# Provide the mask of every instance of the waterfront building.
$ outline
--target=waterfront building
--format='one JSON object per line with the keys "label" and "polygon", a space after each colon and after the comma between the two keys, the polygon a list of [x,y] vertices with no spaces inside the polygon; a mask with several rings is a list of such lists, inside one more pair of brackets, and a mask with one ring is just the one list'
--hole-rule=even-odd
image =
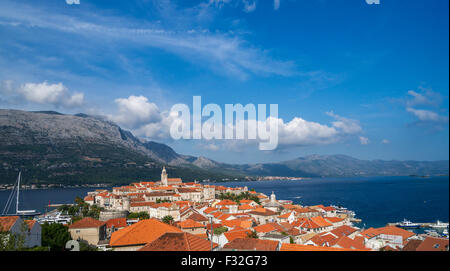
{"label": "waterfront building", "polygon": [[79,241],[84,241],[91,245],[98,246],[99,242],[107,239],[106,223],[89,217],[86,217],[76,222],[69,226],[69,231],[72,239]]}

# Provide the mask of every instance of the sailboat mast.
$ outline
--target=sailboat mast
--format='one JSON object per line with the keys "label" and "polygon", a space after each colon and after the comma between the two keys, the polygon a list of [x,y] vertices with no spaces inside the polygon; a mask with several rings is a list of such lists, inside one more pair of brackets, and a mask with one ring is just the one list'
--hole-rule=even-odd
{"label": "sailboat mast", "polygon": [[16,206],[16,214],[18,214],[19,206],[19,198],[20,186],[21,172],[19,172],[18,181],[17,193]]}

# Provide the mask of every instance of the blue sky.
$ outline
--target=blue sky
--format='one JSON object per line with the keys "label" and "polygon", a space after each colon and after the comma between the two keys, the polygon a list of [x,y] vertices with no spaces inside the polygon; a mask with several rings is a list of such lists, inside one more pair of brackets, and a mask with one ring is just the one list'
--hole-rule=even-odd
{"label": "blue sky", "polygon": [[[219,161],[237,163],[279,161],[312,154],[345,154],[364,159],[435,160],[448,159],[449,57],[448,0],[381,0],[379,5],[368,5],[365,0],[209,0],[187,1],[163,0],[131,1],[96,1],[80,0],[78,4],[68,5],[65,0],[31,1],[0,1],[0,107],[30,110],[55,110],[66,113],[85,113],[105,116],[144,139],[167,143],[180,153],[205,156]],[[254,143],[240,141],[172,140],[167,133],[170,122],[168,112],[173,104],[184,103],[191,105],[193,95],[201,95],[203,103],[230,104],[279,104],[280,146],[276,151],[260,151]]]}

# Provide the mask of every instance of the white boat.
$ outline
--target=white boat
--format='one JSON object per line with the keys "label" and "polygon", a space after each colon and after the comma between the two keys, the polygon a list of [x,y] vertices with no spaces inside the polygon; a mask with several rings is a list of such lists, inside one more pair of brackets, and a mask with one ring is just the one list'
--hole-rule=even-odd
{"label": "white boat", "polygon": [[51,223],[65,224],[69,224],[71,221],[72,220],[70,216],[64,215],[63,216],[61,212],[56,212],[56,215],[51,215],[53,214],[48,215],[40,216],[42,217],[37,217],[35,220],[40,224],[48,223],[53,224]]}
{"label": "white boat", "polygon": [[420,228],[420,224],[411,222],[411,221],[405,219],[401,222],[396,223],[397,228],[398,227],[405,228]]}
{"label": "white boat", "polygon": [[444,223],[438,220],[435,224],[430,225],[431,228],[435,228],[442,229],[442,228],[447,229],[449,227],[449,223]]}

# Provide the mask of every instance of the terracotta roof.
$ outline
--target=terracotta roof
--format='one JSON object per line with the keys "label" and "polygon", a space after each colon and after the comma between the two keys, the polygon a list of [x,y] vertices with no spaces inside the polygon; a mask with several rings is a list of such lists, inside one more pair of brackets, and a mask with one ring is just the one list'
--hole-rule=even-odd
{"label": "terracotta roof", "polygon": [[238,229],[240,230],[235,230],[229,231],[224,233],[224,235],[229,242],[237,238],[249,238],[248,235],[251,234],[251,231],[247,229]]}
{"label": "terracotta roof", "polygon": [[95,219],[90,217],[86,217],[74,223],[69,226],[69,229],[91,228],[97,228],[102,226],[106,224],[106,223]]}
{"label": "terracotta roof", "polygon": [[[149,243],[137,251],[211,251],[211,245],[210,241],[204,239],[196,236],[192,234],[183,232],[184,233],[177,233],[167,232],[162,235],[155,240]],[[213,247],[217,248],[218,244],[213,243]]]}
{"label": "terracotta roof", "polygon": [[364,240],[363,237],[358,238],[357,236],[355,239],[350,239],[349,237],[343,236],[330,242],[330,246],[337,246],[341,248],[352,249],[357,249],[362,250],[367,249],[364,244]]}
{"label": "terracotta roof", "polygon": [[259,233],[265,233],[274,231],[277,229],[271,224],[264,224],[262,225],[261,225],[254,227],[254,230]]}
{"label": "terracotta roof", "polygon": [[153,206],[157,204],[153,202],[144,202],[146,201],[140,202],[136,202],[134,201],[130,203],[130,207],[136,207],[149,206]]}
{"label": "terracotta roof", "polygon": [[113,218],[115,219],[111,219],[107,221],[106,222],[106,227],[108,228],[112,228],[114,226],[116,228],[123,228],[127,226],[127,219],[125,218]]}
{"label": "terracotta roof", "polygon": [[251,210],[256,208],[254,207],[249,204],[243,204],[245,205],[240,205],[238,208],[238,210]]}
{"label": "terracotta roof", "polygon": [[344,220],[344,218],[336,217],[324,217],[324,220],[325,218],[328,222],[332,223],[336,223],[340,222]]}
{"label": "terracotta roof", "polygon": [[407,244],[403,247],[402,251],[416,251],[417,247],[422,243],[422,240],[416,239],[411,239],[413,240],[409,240]]}
{"label": "terracotta roof", "polygon": [[265,251],[276,251],[278,247],[279,243],[279,242],[271,240],[265,240],[250,238],[237,238],[232,241],[224,245],[224,249],[238,250]]}
{"label": "terracotta roof", "polygon": [[132,225],[115,232],[111,235],[110,245],[114,247],[115,246],[127,246],[140,245],[147,244],[155,240],[165,233],[170,232],[182,232],[179,228],[166,224],[155,219],[145,219],[147,220],[142,220]]}
{"label": "terracotta roof", "polygon": [[86,196],[85,198],[84,196],[84,201],[94,201],[94,197],[90,196]]}
{"label": "terracotta roof", "polygon": [[333,240],[337,239],[334,235],[330,234],[322,234],[324,235],[318,234],[311,238],[310,241],[311,241],[318,246],[330,246],[330,244]]}
{"label": "terracotta roof", "polygon": [[449,247],[449,239],[440,238],[432,237],[426,237],[426,239],[417,247],[416,251],[448,251]]}
{"label": "terracotta roof", "polygon": [[178,223],[178,224],[182,229],[193,228],[204,228],[206,227],[202,224],[195,221],[191,219],[185,219],[187,220]]}
{"label": "terracotta roof", "polygon": [[340,237],[341,236],[348,236],[357,231],[357,229],[349,226],[347,225],[343,225],[339,227],[338,227],[331,231],[333,234]]}
{"label": "terracotta roof", "polygon": [[200,222],[207,222],[208,220],[209,219],[204,216],[200,214],[194,212],[193,214],[188,217],[188,219],[189,219]]}
{"label": "terracotta roof", "polygon": [[181,193],[192,193],[201,192],[197,190],[198,189],[192,188],[178,188],[178,192]]}
{"label": "terracotta roof", "polygon": [[217,205],[222,206],[233,205],[237,205],[237,203],[231,200],[230,200],[224,199],[226,200],[223,200],[216,204]]}
{"label": "terracotta roof", "polygon": [[13,225],[14,225],[19,217],[20,216],[3,216],[5,217],[0,217],[0,232],[3,231],[9,231]]}
{"label": "terracotta roof", "polygon": [[248,213],[250,214],[262,216],[272,216],[277,215],[277,213],[271,210],[264,208],[257,208],[252,211]]}
{"label": "terracotta roof", "polygon": [[311,217],[310,219],[316,224],[320,227],[328,227],[332,226],[332,224],[328,222],[321,216],[316,216],[318,217]]}
{"label": "terracotta roof", "polygon": [[387,227],[377,228],[370,228],[360,233],[366,238],[370,239],[381,234],[402,236],[403,240],[403,241],[415,235],[415,233],[406,230],[393,226],[385,226]]}
{"label": "terracotta roof", "polygon": [[315,223],[315,222],[310,219],[300,219],[293,223],[297,226],[303,228],[312,229],[316,229],[321,227]]}
{"label": "terracotta roof", "polygon": [[30,231],[32,229],[36,222],[35,220],[25,220],[25,222],[27,225]]}
{"label": "terracotta roof", "polygon": [[293,212],[288,212],[290,213],[286,213],[282,215],[278,216],[278,218],[287,218],[285,219],[289,218],[292,213]]}
{"label": "terracotta roof", "polygon": [[212,207],[210,207],[206,208],[203,212],[206,214],[209,214],[213,212],[217,211],[217,209]]}
{"label": "terracotta roof", "polygon": [[250,228],[252,225],[253,224],[251,220],[239,219],[233,219],[231,220],[225,220],[222,222],[224,226],[226,226],[230,228],[240,227],[243,228]]}
{"label": "terracotta roof", "polygon": [[292,244],[282,243],[282,247],[281,245],[280,251],[359,251],[357,250],[353,249],[337,248],[329,247],[325,247],[306,245]]}

